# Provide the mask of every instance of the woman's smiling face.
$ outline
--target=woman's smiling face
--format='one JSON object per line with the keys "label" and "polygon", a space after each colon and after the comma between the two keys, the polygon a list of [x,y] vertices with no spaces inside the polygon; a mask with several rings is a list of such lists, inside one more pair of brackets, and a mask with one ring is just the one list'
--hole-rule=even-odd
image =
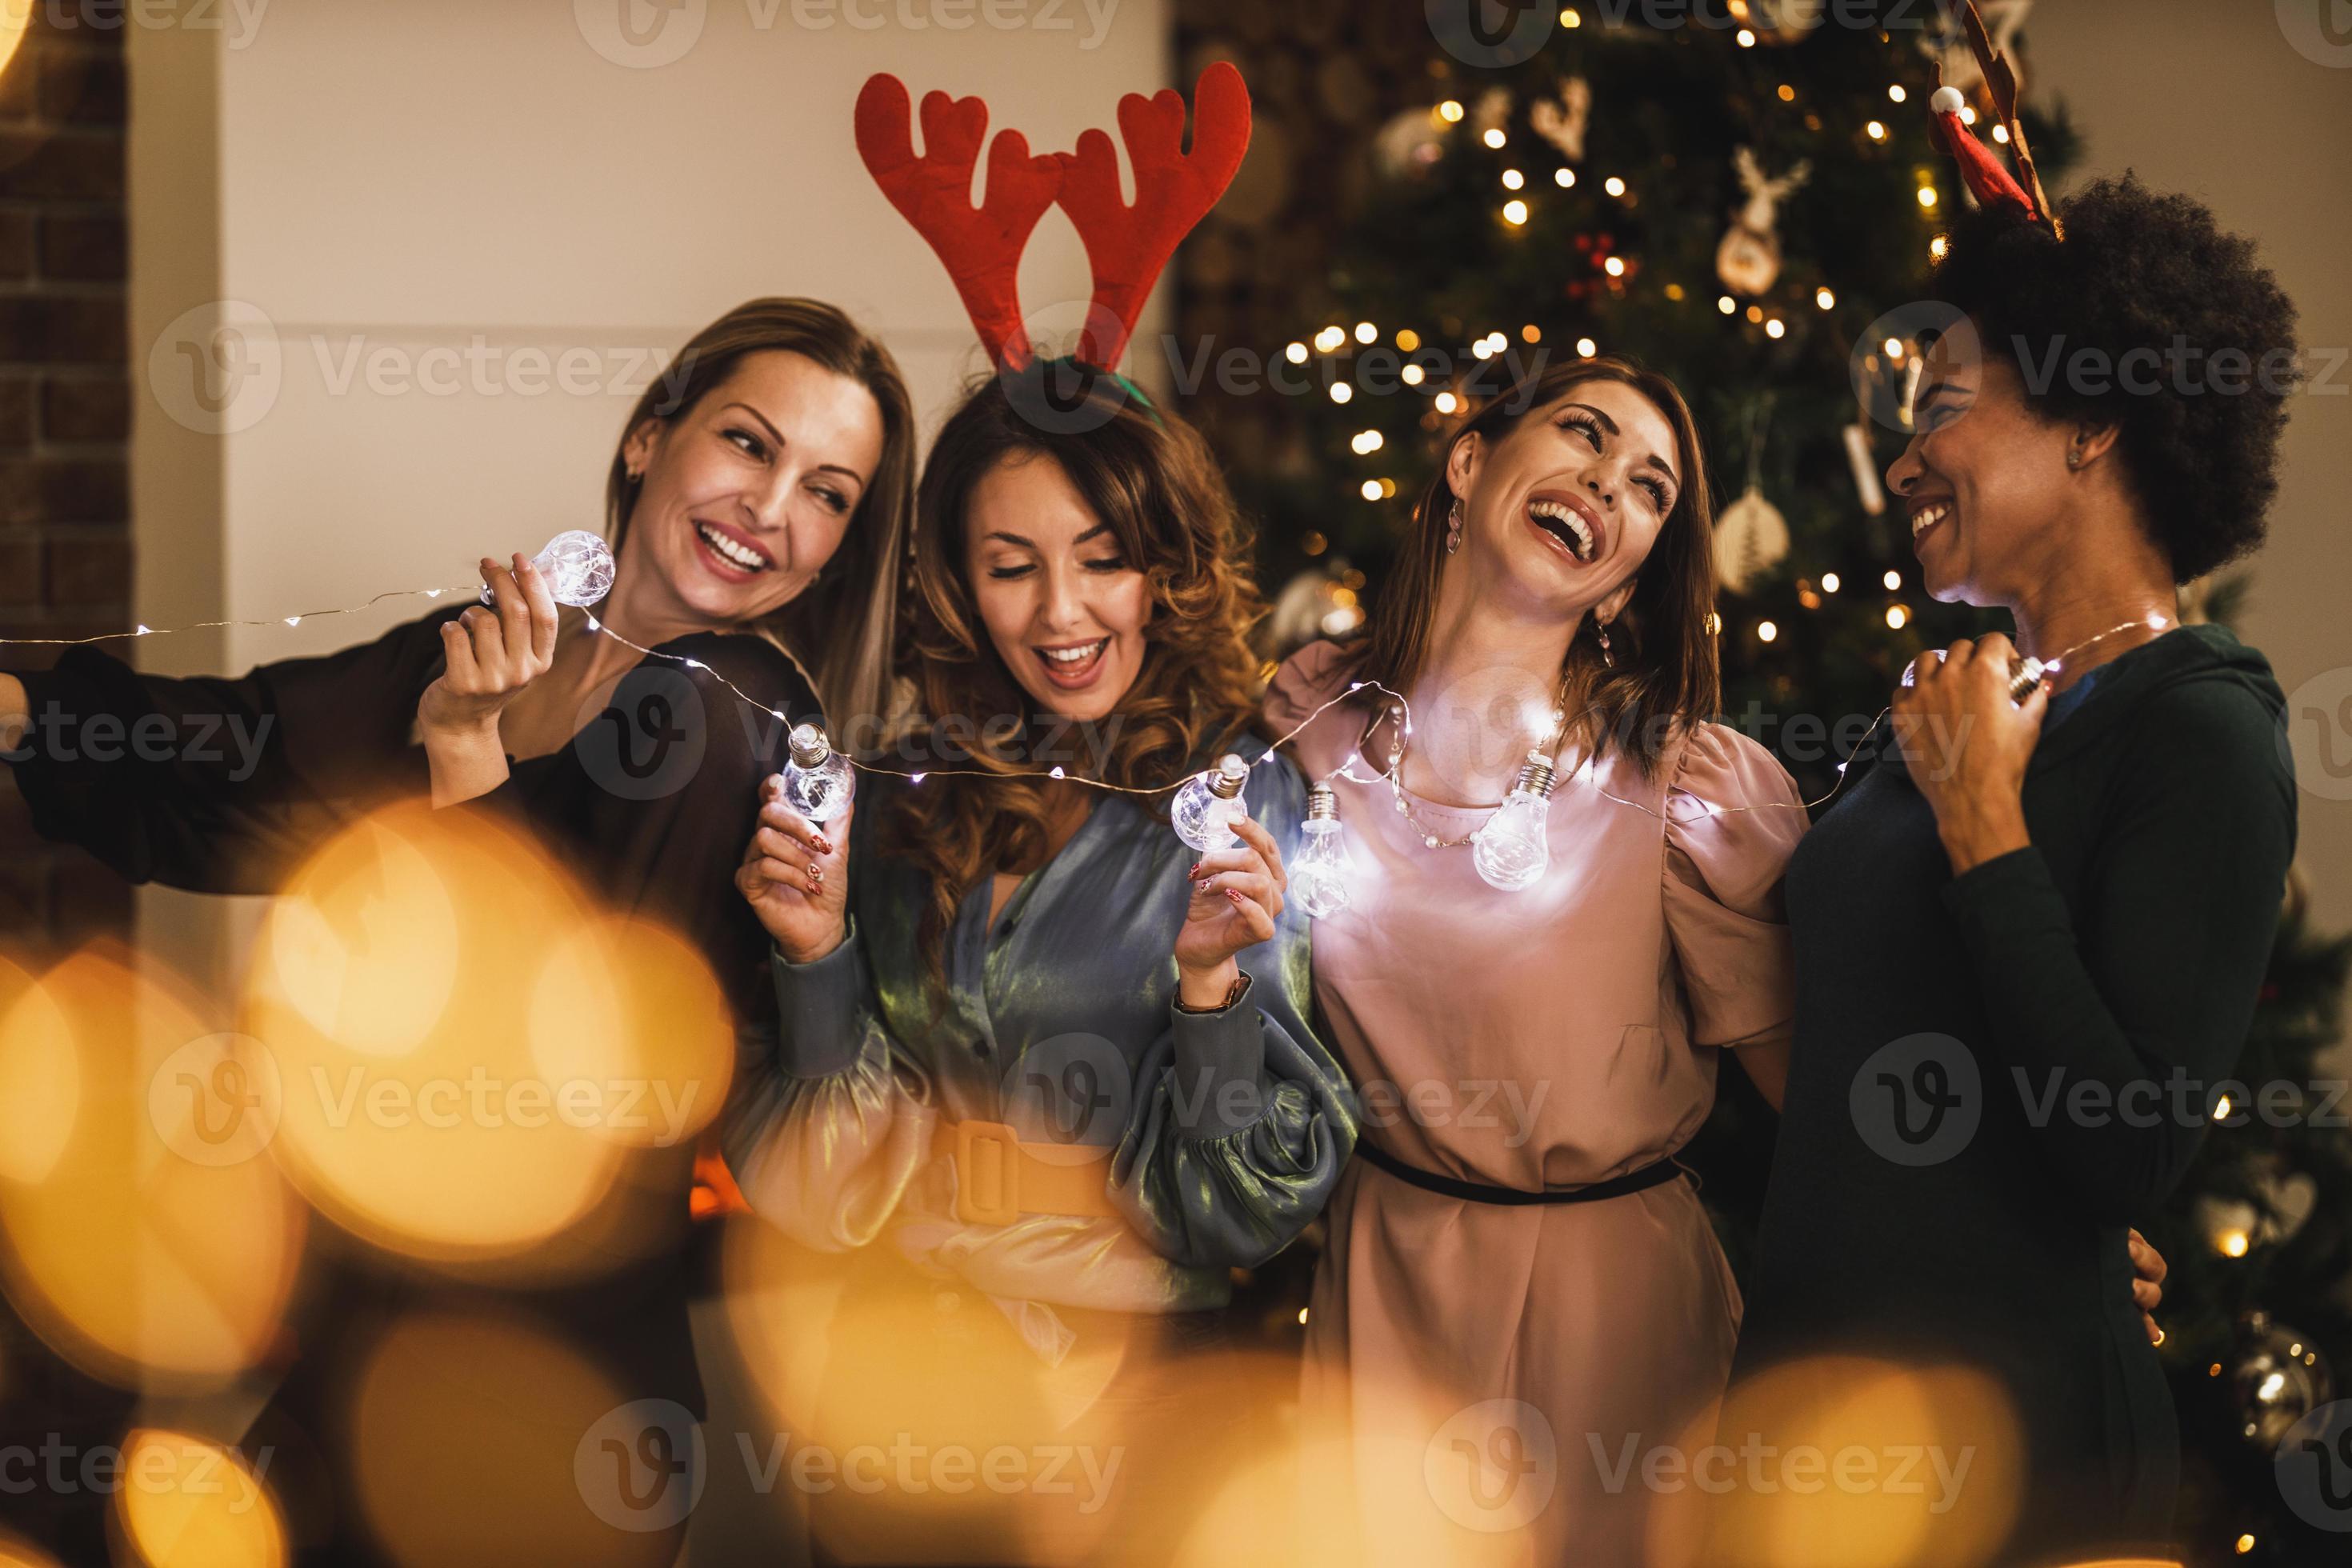
{"label": "woman's smiling face", "polygon": [[720,625],[756,621],[800,595],[837,551],[880,461],[885,435],[880,407],[866,387],[796,353],[772,351],[750,354],[675,422],[648,420],[625,443],[625,459],[644,477],[630,513],[625,552],[641,552],[680,605],[696,619]]}
{"label": "woman's smiling face", "polygon": [[1465,497],[1463,552],[1480,568],[1480,578],[1507,581],[1537,601],[1563,613],[1580,614],[1603,605],[1629,584],[1649,555],[1681,491],[1675,433],[1666,416],[1642,392],[1619,381],[1599,378],[1578,384],[1547,405],[1528,414],[1497,441],[1459,441],[1449,458],[1448,480],[1455,495]]}
{"label": "woman's smiling face", "polygon": [[1082,721],[1103,720],[1118,707],[1140,672],[1153,603],[1146,574],[1125,559],[1118,542],[1056,460],[1041,453],[1007,457],[973,486],[965,521],[965,569],[972,597],[995,651],[1041,711]]}

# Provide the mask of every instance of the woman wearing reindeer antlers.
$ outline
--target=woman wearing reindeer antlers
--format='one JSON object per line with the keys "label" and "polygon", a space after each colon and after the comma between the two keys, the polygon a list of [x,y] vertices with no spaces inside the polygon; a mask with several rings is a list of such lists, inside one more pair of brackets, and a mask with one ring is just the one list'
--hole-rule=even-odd
{"label": "woman wearing reindeer antlers", "polygon": [[[1182,98],[1127,96],[1118,109],[1139,197],[1126,208],[1108,138],[1089,132],[1074,156],[1031,158],[1018,132],[996,136],[983,206],[967,197],[988,116],[979,100],[924,99],[925,157],[911,153],[907,91],[891,77],[871,79],[858,103],[859,146],[878,184],[948,264],[996,369],[948,418],[919,487],[906,669],[919,693],[906,776],[875,773],[850,813],[815,821],[772,788],[739,885],[774,938],[782,1036],[744,1058],[725,1146],[754,1209],[813,1247],[858,1251],[811,1416],[818,1442],[858,1449],[905,1433],[928,1450],[967,1444],[1024,1454],[1074,1448],[1087,1485],[950,1495],[901,1474],[867,1497],[830,1492],[812,1501],[817,1547],[833,1560],[881,1563],[1152,1561],[1173,1550],[1223,1461],[1238,1404],[1212,1381],[1234,1270],[1271,1258],[1323,1207],[1355,1141],[1340,1074],[1308,1025],[1307,915],[1286,893],[1306,795],[1297,771],[1255,733],[1256,670],[1245,635],[1259,613],[1234,505],[1202,438],[1111,370],[1172,247],[1224,190],[1247,142],[1248,99],[1229,65],[1203,75],[1193,151],[1181,153]],[[1020,252],[1040,215],[1058,200],[1086,237],[1097,287],[1081,359],[1038,362],[1012,290]],[[1200,784],[1171,806],[1164,780]]]}
{"label": "woman wearing reindeer antlers", "polygon": [[[2130,1224],[2154,1214],[2193,1159],[2242,1045],[2269,956],[2296,831],[2294,780],[2280,733],[2282,696],[2264,658],[2217,626],[2180,626],[2175,588],[2255,547],[2263,538],[2295,358],[2294,310],[2246,239],[2221,230],[2203,205],[2125,179],[2096,182],[2053,207],[2021,155],[2022,189],[1961,122],[1959,93],[1942,89],[1933,107],[1981,207],[1955,227],[1933,287],[1953,321],[1930,350],[1912,407],[1916,433],[1886,478],[1906,503],[1924,584],[1937,599],[2009,608],[2017,629],[1923,658],[1790,869],[1788,900],[1799,952],[1795,1058],[1761,1234],[1740,1371],[1719,1441],[1788,1445],[1831,1409],[1866,1413],[1865,1440],[1943,1461],[1957,1503],[1916,1522],[1954,1560],[2025,1565],[2169,1554],[2179,1443],[2164,1368],[2121,1289],[2135,1262]],[[1763,1563],[1759,1540],[1840,1541],[1864,1510],[1852,1499],[1738,1494],[1709,1563]],[[2155,371],[2187,346],[2196,365],[2232,353],[2262,372],[2231,388]],[[2124,371],[2034,384],[2032,364],[2063,350]],[[2012,88],[1996,58],[1987,71],[1996,114],[2022,154]]]}
{"label": "woman wearing reindeer antlers", "polygon": [[[687,940],[738,1019],[773,1009],[761,931],[727,889],[760,780],[778,765],[783,722],[819,718],[817,695],[785,647],[810,658],[829,710],[845,726],[879,707],[912,501],[916,431],[906,389],[889,352],[830,305],[773,298],[742,305],[695,335],[627,420],[606,474],[607,528],[618,555],[607,596],[562,625],[543,575],[525,562],[481,565],[494,605],[442,609],[341,654],[267,664],[236,679],[163,679],[79,647],[46,672],[0,677],[0,715],[28,715],[32,727],[9,760],[40,832],[83,847],[131,879],[219,893],[276,893],[313,853],[381,805],[429,793],[437,805],[475,800],[499,823],[523,827],[608,908],[646,917]],[[367,1513],[349,1398],[352,1368],[404,1309],[493,1312],[578,1353],[621,1399],[703,1405],[688,1321],[687,1232],[690,1147],[635,1152],[607,1202],[552,1240],[572,1282],[530,1289],[456,1281],[316,1225],[300,1354],[251,1443],[274,1447],[298,1554],[332,1564],[378,1562],[381,1520]],[[98,718],[125,731],[221,715],[265,742],[251,759],[102,760],[51,739]],[[653,777],[625,765],[668,742],[655,728],[693,730],[696,760]],[[497,1467],[452,1464],[480,1493],[471,1511],[495,1518],[507,1507]],[[645,1561],[662,1540],[612,1531],[616,1561]],[[451,1418],[470,1428],[507,1415],[459,1395]],[[422,1134],[403,1152],[439,1176],[437,1144]],[[740,721],[735,688],[773,710],[755,727]],[[568,1468],[577,1433],[547,1433]],[[499,983],[530,993],[527,970]]]}

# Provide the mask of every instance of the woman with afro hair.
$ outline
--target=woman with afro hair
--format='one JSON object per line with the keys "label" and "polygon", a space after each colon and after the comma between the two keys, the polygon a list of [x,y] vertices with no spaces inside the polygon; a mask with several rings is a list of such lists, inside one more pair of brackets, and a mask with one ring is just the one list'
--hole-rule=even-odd
{"label": "woman with afro hair", "polygon": [[[1923,1524],[1957,1560],[2016,1565],[2165,1552],[2179,1469],[2178,1426],[2149,1331],[2130,1299],[2135,1237],[2187,1169],[2242,1043],[2265,968],[2296,831],[2294,780],[2281,743],[2282,694],[2264,658],[2215,625],[2181,626],[2176,588],[2254,549],[2263,538],[2297,356],[2294,309],[2244,238],[2221,231],[2204,205],[2125,179],[2095,183],[2058,207],[2063,238],[2046,223],[1989,208],[1957,226],[1934,284],[1954,323],[1931,347],[1913,402],[1914,435],[1887,477],[1906,507],[1925,587],[1938,600],[2006,608],[2016,628],[1923,657],[1849,765],[1839,800],[1798,847],[1785,882],[1798,967],[1792,1069],[1722,1444],[1785,1436],[1831,1407],[1837,1442],[1925,1435],[1938,1452],[1913,1455]],[[1797,1509],[1823,1528],[1857,1519],[1843,1469],[1840,1486],[1749,1488],[1732,1510]],[[1769,1532],[1732,1530],[1724,1563]]]}

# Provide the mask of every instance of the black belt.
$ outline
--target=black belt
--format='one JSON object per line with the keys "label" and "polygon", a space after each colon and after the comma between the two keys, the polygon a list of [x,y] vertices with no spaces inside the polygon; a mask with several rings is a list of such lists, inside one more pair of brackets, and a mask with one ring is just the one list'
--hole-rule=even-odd
{"label": "black belt", "polygon": [[1609,1180],[1571,1188],[1528,1191],[1465,1181],[1428,1172],[1401,1161],[1364,1140],[1356,1144],[1356,1153],[1372,1165],[1412,1185],[1463,1201],[1507,1205],[1580,1203],[1614,1198],[1657,1186],[1687,1173],[1671,1156]]}

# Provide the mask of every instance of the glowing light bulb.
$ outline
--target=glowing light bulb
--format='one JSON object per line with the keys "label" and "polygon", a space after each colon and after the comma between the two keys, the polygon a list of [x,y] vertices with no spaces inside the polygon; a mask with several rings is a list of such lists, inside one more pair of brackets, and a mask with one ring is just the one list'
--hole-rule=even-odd
{"label": "glowing light bulb", "polygon": [[1302,845],[1290,864],[1291,889],[1312,918],[1320,919],[1338,914],[1349,907],[1355,868],[1346,847],[1343,828],[1338,816],[1335,792],[1327,784],[1317,784],[1309,791],[1307,815],[1302,825]]}
{"label": "glowing light bulb", "polygon": [[1502,806],[1473,837],[1473,862],[1482,879],[1499,890],[1517,891],[1534,884],[1548,869],[1548,800],[1555,783],[1553,766],[1539,752],[1530,752]]}
{"label": "glowing light bulb", "polygon": [[1226,754],[1216,767],[1195,775],[1179,789],[1171,805],[1171,823],[1179,837],[1191,847],[1204,854],[1229,847],[1237,840],[1232,824],[1248,811],[1242,794],[1249,768],[1238,755]]}
{"label": "glowing light bulb", "polygon": [[784,773],[784,798],[791,808],[813,823],[823,823],[837,816],[850,806],[856,789],[856,772],[849,759],[832,749],[824,731],[817,725],[804,723],[793,730],[789,741],[789,758]]}
{"label": "glowing light bulb", "polygon": [[[560,533],[530,563],[548,583],[556,603],[582,609],[602,601],[609,592],[614,577],[614,561],[608,544],[593,532],[576,530]],[[481,591],[481,603],[488,605],[495,601],[487,584]]]}

